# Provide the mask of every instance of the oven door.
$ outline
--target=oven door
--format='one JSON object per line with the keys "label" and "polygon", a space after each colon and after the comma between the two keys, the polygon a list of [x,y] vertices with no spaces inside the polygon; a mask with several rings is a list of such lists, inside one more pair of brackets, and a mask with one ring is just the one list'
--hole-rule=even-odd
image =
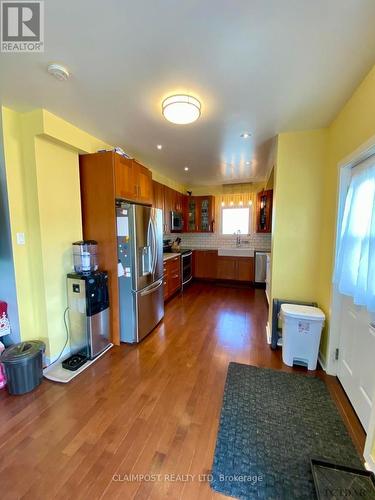
{"label": "oven door", "polygon": [[183,287],[187,285],[192,279],[192,251],[181,255],[182,279],[182,285]]}

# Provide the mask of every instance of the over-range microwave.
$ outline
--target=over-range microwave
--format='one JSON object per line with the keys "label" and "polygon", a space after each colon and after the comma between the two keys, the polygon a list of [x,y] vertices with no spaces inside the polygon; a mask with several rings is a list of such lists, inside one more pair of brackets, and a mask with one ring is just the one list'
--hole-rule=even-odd
{"label": "over-range microwave", "polygon": [[171,211],[171,231],[174,232],[182,232],[183,230],[183,216],[181,212]]}

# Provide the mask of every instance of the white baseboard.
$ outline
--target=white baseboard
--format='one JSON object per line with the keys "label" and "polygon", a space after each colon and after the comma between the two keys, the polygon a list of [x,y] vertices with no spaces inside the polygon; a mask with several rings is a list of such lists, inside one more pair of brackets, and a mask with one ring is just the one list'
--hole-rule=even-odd
{"label": "white baseboard", "polygon": [[366,469],[375,473],[375,462],[372,456],[371,455],[367,456],[366,457],[366,453],[364,459],[365,457],[365,461],[366,459],[365,466]]}
{"label": "white baseboard", "polygon": [[271,331],[270,327],[269,322],[267,322],[266,327],[266,334],[267,342],[270,346],[271,342]]}
{"label": "white baseboard", "polygon": [[325,372],[327,372],[327,367],[326,362],[322,356],[321,353],[319,353],[318,358],[319,363]]}
{"label": "white baseboard", "polygon": [[[44,357],[44,366],[48,367],[49,366],[54,363],[55,363],[59,356],[59,354],[56,355],[51,357],[46,355]],[[71,355],[71,352],[70,345],[67,345],[64,349],[59,359],[61,361],[62,361],[67,358]]]}

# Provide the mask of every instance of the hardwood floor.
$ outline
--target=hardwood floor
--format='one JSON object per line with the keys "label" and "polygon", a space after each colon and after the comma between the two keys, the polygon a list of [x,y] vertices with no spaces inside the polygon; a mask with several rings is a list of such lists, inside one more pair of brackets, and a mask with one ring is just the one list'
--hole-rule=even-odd
{"label": "hardwood floor", "polygon": [[[11,397],[4,391],[0,391],[0,482],[2,499],[16,499],[73,498],[77,499],[118,498],[156,499],[168,497],[174,499],[225,498],[211,490],[205,476],[211,468],[227,367],[231,361],[292,371],[282,365],[280,351],[272,352],[265,340],[267,309],[264,292],[259,290],[238,289],[195,282],[182,296],[177,296],[167,304],[165,321],[138,346],[123,345],[110,351],[91,367],[67,385],[44,381],[38,389],[25,396]],[[365,435],[338,382],[319,370],[318,375],[326,381],[358,449],[363,451]],[[137,475],[154,474],[153,481],[142,481]]]}

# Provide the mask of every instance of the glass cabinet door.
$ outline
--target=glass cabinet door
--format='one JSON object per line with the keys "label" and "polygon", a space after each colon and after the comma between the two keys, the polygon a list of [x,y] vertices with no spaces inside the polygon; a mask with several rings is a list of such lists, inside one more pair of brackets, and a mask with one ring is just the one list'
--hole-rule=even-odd
{"label": "glass cabinet door", "polygon": [[188,227],[188,231],[193,232],[197,230],[196,210],[197,208],[196,199],[192,197],[188,199],[188,222],[187,220]]}
{"label": "glass cabinet door", "polygon": [[209,199],[202,199],[200,203],[200,230],[203,232],[209,232],[210,230],[210,203]]}

